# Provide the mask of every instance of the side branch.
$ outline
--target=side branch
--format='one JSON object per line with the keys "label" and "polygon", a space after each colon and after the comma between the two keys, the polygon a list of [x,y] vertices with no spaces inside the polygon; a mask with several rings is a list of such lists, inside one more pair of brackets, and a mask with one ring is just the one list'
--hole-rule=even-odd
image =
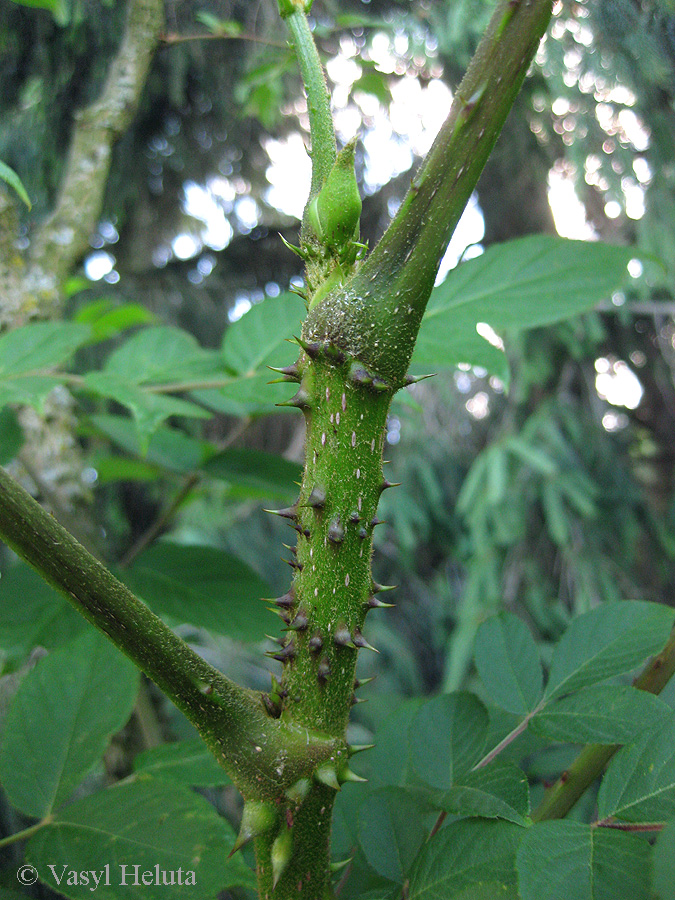
{"label": "side branch", "polygon": [[[592,744],[585,747],[564,774],[546,792],[539,806],[532,814],[533,821],[564,818],[589,787],[602,773],[620,746]],[[636,688],[655,694],[660,694],[675,672],[675,630],[665,647],[646,667],[633,683]]]}
{"label": "side branch", "polygon": [[[105,635],[161,688],[194,725],[242,791],[259,794],[267,772],[272,771],[277,755],[287,750],[288,736],[283,734],[279,724],[267,716],[259,695],[239,686],[203,660],[120,582],[0,467],[0,537],[68,600],[82,615]],[[256,751],[255,746],[265,746],[265,752]]]}

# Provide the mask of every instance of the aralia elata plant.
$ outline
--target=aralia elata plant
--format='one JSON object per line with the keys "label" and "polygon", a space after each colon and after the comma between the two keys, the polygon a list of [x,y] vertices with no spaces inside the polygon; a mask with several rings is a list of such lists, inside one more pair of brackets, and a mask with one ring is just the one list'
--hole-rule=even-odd
{"label": "aralia elata plant", "polygon": [[[298,533],[291,554],[292,581],[286,594],[270,602],[285,625],[278,649],[271,654],[283,669],[264,695],[239,686],[208,665],[2,471],[0,475],[0,536],[145,672],[186,715],[244,796],[243,817],[233,852],[253,840],[260,898],[323,900],[332,897],[331,818],[337,793],[345,782],[364,780],[352,770],[351,757],[367,747],[350,745],[345,738],[349,715],[360,684],[355,675],[358,650],[372,650],[365,635],[367,614],[386,606],[386,587],[373,582],[371,559],[380,495],[392,485],[384,478],[382,457],[386,418],[395,393],[416,379],[407,374],[419,329],[443,253],[524,78],[551,15],[551,0],[500,0],[437,139],[386,234],[369,255],[358,234],[361,205],[354,169],[354,141],[337,151],[327,87],[307,19],[312,0],[279,0],[279,11],[289,29],[307,92],[311,132],[312,181],[296,252],[304,259],[307,316],[298,337],[298,360],[276,370],[280,381],[295,385],[295,394],[282,404],[302,410],[306,423],[305,467],[298,499],[291,507],[275,511]],[[482,631],[484,647],[520,646],[523,650],[523,678],[515,676],[517,701],[509,694],[508,679],[496,684],[485,661],[492,651],[477,652],[478,670],[506,711],[523,717],[491,752],[472,758],[472,771],[479,774],[533,722],[546,734],[566,735],[565,726],[549,712],[553,702],[613,674],[620,674],[660,647],[671,623],[667,612],[651,612],[650,627],[640,632],[641,609],[627,607],[625,631],[633,640],[616,665],[605,665],[603,676],[570,674],[561,661],[543,694],[521,626],[506,618]],[[591,746],[546,797],[533,819],[561,818],[598,775],[630,728],[615,726],[603,746]],[[449,796],[451,786],[432,774],[427,781],[443,797],[433,835],[443,826],[447,811],[499,818],[494,802],[487,813]],[[670,643],[635,685],[656,694],[672,674],[675,656]],[[525,812],[514,799],[504,829],[489,834],[515,852],[515,827],[523,824]],[[473,703],[439,698],[438,720],[458,723]],[[513,882],[488,864],[473,882],[496,892]],[[622,700],[622,710],[640,711],[662,725],[665,706],[636,705],[632,692]],[[531,884],[521,878],[522,897],[542,896],[534,864]],[[464,790],[495,797],[477,777]],[[524,850],[525,863],[537,858],[536,838]],[[504,666],[514,663],[514,650],[504,650]],[[601,740],[584,719],[588,740]],[[454,852],[451,831],[446,829],[449,856]],[[609,825],[613,807],[607,800],[605,820]],[[420,719],[420,735],[433,723]],[[472,838],[467,830],[456,845]]]}

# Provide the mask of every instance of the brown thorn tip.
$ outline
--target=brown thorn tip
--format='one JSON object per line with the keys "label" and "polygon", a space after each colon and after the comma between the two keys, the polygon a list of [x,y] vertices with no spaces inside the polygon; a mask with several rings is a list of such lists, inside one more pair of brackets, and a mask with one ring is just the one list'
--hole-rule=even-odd
{"label": "brown thorn tip", "polygon": [[310,652],[317,653],[322,649],[323,645],[323,640],[320,633],[317,630],[309,640],[308,644],[309,646]]}
{"label": "brown thorn tip", "polygon": [[278,510],[268,509],[262,510],[268,513],[292,520],[297,520],[297,506],[289,506],[291,507],[283,508]]}
{"label": "brown thorn tip", "polygon": [[295,617],[288,626],[288,630],[295,631],[303,631],[307,629],[308,625],[308,616],[303,610],[299,610]]}
{"label": "brown thorn tip", "polygon": [[315,509],[320,509],[324,508],[326,500],[326,491],[317,485],[315,485],[312,489],[308,498],[306,505]]}
{"label": "brown thorn tip", "polygon": [[367,641],[359,631],[355,629],[352,639],[353,643],[357,648],[362,649],[368,649],[374,652],[379,653],[379,651],[367,642]]}
{"label": "brown thorn tip", "polygon": [[319,664],[317,671],[317,677],[321,682],[325,682],[328,678],[330,674],[330,664],[328,659],[324,657]]}
{"label": "brown thorn tip", "polygon": [[316,359],[320,353],[321,349],[321,344],[314,342],[308,342],[296,336],[295,341],[305,352],[311,359]]}
{"label": "brown thorn tip", "polygon": [[374,581],[372,583],[372,589],[374,593],[385,592],[397,589],[398,585],[386,585],[380,584]]}
{"label": "brown thorn tip", "polygon": [[369,597],[366,603],[367,607],[371,609],[380,608],[392,608],[396,605],[393,604],[385,603],[377,598],[373,595],[374,596]]}
{"label": "brown thorn tip", "polygon": [[345,532],[339,517],[336,517],[330,524],[327,535],[330,542],[338,544],[343,542]]}
{"label": "brown thorn tip", "polygon": [[339,625],[333,633],[333,640],[336,645],[346,647],[355,648],[350,631],[345,625]]}
{"label": "brown thorn tip", "polygon": [[269,653],[267,655],[276,660],[283,663],[295,657],[296,653],[295,644],[292,638],[285,647],[277,653]]}

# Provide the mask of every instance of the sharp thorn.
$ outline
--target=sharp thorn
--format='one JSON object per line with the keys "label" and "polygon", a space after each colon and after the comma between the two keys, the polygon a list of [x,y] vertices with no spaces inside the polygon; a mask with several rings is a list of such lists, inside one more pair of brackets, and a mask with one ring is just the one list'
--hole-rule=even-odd
{"label": "sharp thorn", "polygon": [[339,544],[343,542],[345,532],[339,517],[336,517],[330,524],[328,530],[328,540],[335,544]]}
{"label": "sharp thorn", "polygon": [[323,640],[321,635],[319,631],[316,631],[310,639],[309,638],[308,645],[311,653],[318,653],[322,649],[323,645]]}
{"label": "sharp thorn", "polygon": [[288,626],[287,630],[294,631],[303,631],[307,629],[308,625],[308,617],[304,610],[299,610],[295,617]]}
{"label": "sharp thorn", "polygon": [[428,378],[435,377],[435,373],[431,373],[425,375],[417,376],[413,376],[407,375],[404,380],[404,386],[409,386],[417,383]]}
{"label": "sharp thorn", "polygon": [[262,693],[261,695],[263,703],[268,714],[271,718],[278,719],[281,715],[281,704],[277,701],[273,700],[268,694]]}
{"label": "sharp thorn", "polygon": [[291,507],[279,509],[279,510],[268,509],[264,509],[265,512],[285,518],[290,520],[297,521],[297,506],[291,506]]}
{"label": "sharp thorn", "polygon": [[309,779],[305,778],[301,778],[285,791],[286,798],[298,806],[302,803],[311,789],[311,783]]}
{"label": "sharp thorn", "polygon": [[374,593],[386,592],[397,589],[398,585],[384,585],[373,581],[371,589],[372,589]]}
{"label": "sharp thorn", "polygon": [[245,802],[242,817],[239,833],[228,858],[233,856],[236,852],[253,838],[261,835],[270,830],[277,820],[276,810],[272,804],[261,801],[249,800]]}
{"label": "sharp thorn", "polygon": [[271,858],[273,877],[273,888],[275,888],[288,865],[292,856],[292,830],[286,826],[280,833],[274,841],[271,848]]}
{"label": "sharp thorn", "polygon": [[295,644],[292,638],[279,652],[275,653],[270,652],[267,655],[276,660],[283,663],[295,657],[296,653]]}
{"label": "sharp thorn", "polygon": [[347,749],[350,757],[359,753],[372,749],[377,745],[374,744],[366,744],[362,745],[349,745]]}
{"label": "sharp thorn", "polygon": [[340,773],[340,779],[341,783],[351,782],[356,783],[366,783],[368,779],[359,776],[351,770],[347,765]]}
{"label": "sharp thorn", "polygon": [[284,595],[281,596],[272,601],[277,607],[284,609],[288,609],[292,608],[295,602],[295,598],[291,590]]}
{"label": "sharp thorn", "polygon": [[296,393],[295,395],[288,400],[279,402],[275,404],[278,407],[291,407],[301,409],[306,409],[310,407],[310,398],[308,393],[301,387]]}
{"label": "sharp thorn", "polygon": [[366,604],[369,609],[381,608],[380,609],[388,608],[392,608],[396,605],[392,604],[386,603],[380,600],[374,596],[369,597]]}
{"label": "sharp thorn", "polygon": [[340,784],[337,777],[335,767],[328,763],[326,763],[317,768],[314,773],[314,779],[319,782],[337,791],[340,791]]}
{"label": "sharp thorn", "polygon": [[326,496],[326,492],[322,487],[315,485],[312,489],[305,505],[317,510],[325,508]]}
{"label": "sharp thorn", "polygon": [[339,625],[333,633],[333,640],[336,645],[355,649],[351,634],[346,625]]}
{"label": "sharp thorn", "polygon": [[355,629],[352,639],[353,643],[357,648],[362,649],[368,649],[374,652],[379,653],[379,651],[367,642],[367,641],[359,631]]}
{"label": "sharp thorn", "polygon": [[283,235],[279,232],[279,237],[286,248],[290,250],[304,260],[308,257],[305,251],[299,247],[294,245],[285,239]]}
{"label": "sharp thorn", "polygon": [[321,354],[322,347],[318,342],[308,342],[296,336],[295,341],[311,359],[315,359]]}
{"label": "sharp thorn", "polygon": [[336,874],[345,868],[353,861],[353,856],[343,861],[330,863],[330,870],[332,874]]}
{"label": "sharp thorn", "polygon": [[328,659],[324,657],[319,664],[317,671],[317,676],[319,680],[324,683],[326,682],[330,674],[330,664]]}

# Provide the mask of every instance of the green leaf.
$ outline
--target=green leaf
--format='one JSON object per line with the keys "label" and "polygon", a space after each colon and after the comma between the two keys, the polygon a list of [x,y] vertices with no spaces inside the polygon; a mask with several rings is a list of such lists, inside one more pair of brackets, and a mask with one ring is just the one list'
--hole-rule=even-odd
{"label": "green leaf", "polygon": [[135,459],[113,454],[95,454],[90,457],[90,464],[97,473],[97,485],[104,485],[121,481],[135,482],[149,482],[158,480],[163,473],[157,466],[144,460]]}
{"label": "green leaf", "polygon": [[525,825],[525,817],[529,815],[530,810],[529,789],[526,775],[518,766],[508,763],[493,764],[470,772],[456,781],[450,791],[433,799],[437,808],[462,816],[479,816],[483,818],[499,818],[521,825]]}
{"label": "green leaf", "polygon": [[377,790],[369,794],[367,802],[363,803],[359,812],[359,842],[369,864],[379,875],[401,884],[426,837],[423,811],[418,798],[401,788],[390,787]]}
{"label": "green leaf", "polygon": [[423,700],[415,698],[401,703],[392,715],[388,717],[376,732],[374,740],[375,748],[366,755],[366,764],[370,766],[369,777],[371,783],[375,785],[398,786],[402,787],[413,782],[413,767],[409,731],[412,723],[423,704]]}
{"label": "green leaf", "polygon": [[660,651],[668,639],[675,616],[675,611],[660,604],[635,601],[624,601],[619,603],[605,604],[573,620],[554,651],[549,678],[545,693],[546,700],[560,696],[631,670],[645,661],[647,657]]}
{"label": "green leaf", "polygon": [[197,20],[202,24],[213,34],[226,37],[235,37],[241,34],[243,30],[243,26],[239,22],[232,20],[223,20],[210,13],[201,11],[196,14]]}
{"label": "green leaf", "polygon": [[508,711],[523,716],[532,711],[541,699],[543,687],[543,672],[536,645],[528,629],[522,621],[511,613],[504,613],[492,617],[483,622],[476,635],[474,655],[476,667],[490,698],[495,704]]}
{"label": "green leaf", "polygon": [[42,322],[29,324],[0,336],[0,379],[51,368],[65,362],[90,336],[90,329],[86,325],[64,322]]}
{"label": "green leaf", "polygon": [[522,900],[649,900],[650,846],[644,839],[638,836],[570,821],[540,823],[527,830],[517,855],[518,884]]}
{"label": "green leaf", "polygon": [[0,581],[0,645],[11,660],[21,662],[34,647],[55,648],[69,641],[81,632],[90,628],[85,619],[54,589],[50,586],[27,564],[20,562],[3,571]]}
{"label": "green leaf", "polygon": [[229,326],[224,335],[222,353],[225,365],[240,375],[251,375],[270,365],[284,366],[294,361],[298,353],[286,345],[288,339],[299,334],[302,322],[306,314],[305,304],[297,295],[286,293],[276,298],[268,298],[252,307],[245,315]]}
{"label": "green leaf", "polygon": [[134,771],[140,774],[172,781],[187,786],[206,787],[226,785],[231,783],[227,773],[218,764],[212,753],[200,739],[196,739],[164,744],[138,755],[133,762]]}
{"label": "green leaf", "polygon": [[[215,452],[213,445],[208,442],[191,437],[178,429],[160,426],[150,437],[145,460],[162,468],[181,473],[193,471],[201,467]],[[116,444],[131,454],[139,456],[143,453],[137,430],[132,420],[126,417],[111,415],[98,415],[90,419],[94,426],[106,435]]]}
{"label": "green leaf", "polygon": [[15,457],[23,445],[24,441],[24,436],[22,430],[15,413],[9,408],[0,409],[0,465],[5,465]]}
{"label": "green leaf", "polygon": [[[46,884],[72,900],[100,896],[92,892],[94,884],[92,876],[87,884],[78,877],[78,884],[67,884],[73,873],[102,873],[109,882],[101,896],[106,900],[124,900],[130,896],[151,900],[176,900],[181,897],[196,900],[213,900],[220,890],[238,886],[253,888],[256,881],[239,854],[228,861],[227,857],[235,838],[233,830],[202,797],[176,784],[150,779],[116,786],[68,805],[58,813],[54,821],[32,836],[25,857],[38,871]],[[162,872],[173,873],[176,882],[180,868],[184,887],[162,884]],[[139,873],[138,887],[133,887],[135,870]],[[142,872],[152,873],[143,885]],[[188,872],[194,873],[194,885],[188,881]],[[160,885],[154,882],[158,870]]]}
{"label": "green leaf", "polygon": [[466,819],[451,824],[442,829],[434,838],[424,845],[411,870],[407,896],[409,900],[469,900],[516,897],[515,892],[509,890],[516,882],[515,857],[518,844],[525,832],[518,826],[508,822]]}
{"label": "green leaf", "polygon": [[[4,162],[0,160],[0,180],[10,185],[29,209],[31,209],[32,205],[27,192],[21,180],[16,172]],[[19,0],[14,1],[19,3]]]}
{"label": "green leaf", "polygon": [[550,703],[530,720],[530,728],[535,732],[555,741],[578,743],[624,744],[630,742],[645,731],[653,732],[662,726],[671,713],[669,707],[656,696],[629,686],[595,685]]}
{"label": "green leaf", "polygon": [[417,776],[426,784],[438,789],[448,790],[456,779],[466,774],[479,759],[484,746],[488,725],[488,714],[482,703],[472,694],[460,692],[438,696],[424,703],[412,721],[409,731],[412,763]]}
{"label": "green leaf", "polygon": [[613,758],[602,781],[598,798],[598,819],[604,819],[611,815],[627,821],[665,821],[675,817],[675,716],[655,734],[647,732],[634,743],[623,748]]}
{"label": "green leaf", "polygon": [[156,321],[156,317],[150,310],[138,303],[126,303],[120,304],[109,298],[99,298],[82,306],[73,317],[73,321],[86,324],[91,327],[91,342],[96,343],[113,337],[125,330],[140,325],[146,325]]}
{"label": "green leaf", "polygon": [[596,242],[580,242],[542,235],[528,237],[490,247],[485,253],[456,267],[432,293],[423,321],[412,362],[414,371],[432,371],[461,363],[484,366],[502,378],[506,364],[504,354],[477,335],[476,324],[485,322],[501,336],[505,330],[518,331],[552,324],[588,311],[610,295],[626,277],[626,265],[635,252],[629,248],[608,245]]}
{"label": "green leaf", "polygon": [[79,346],[85,343],[90,334],[90,329],[85,325],[63,322],[43,322],[26,325],[0,336],[0,406],[10,403],[30,404],[39,407],[45,397],[62,380],[57,374],[43,374],[43,370],[49,370],[67,361]]}
{"label": "green leaf", "polygon": [[214,548],[206,546],[182,545],[163,540],[141,554],[131,568],[122,573],[123,578],[135,593],[142,597],[155,612],[166,617],[174,624],[188,623],[242,641],[260,640],[265,631],[270,629],[272,620],[260,598],[268,593],[269,588],[252,569],[236,558]]}
{"label": "green leaf", "polygon": [[238,490],[245,487],[248,497],[252,495],[264,499],[271,499],[290,504],[297,498],[298,490],[296,486],[302,475],[302,468],[297,464],[286,460],[275,454],[249,449],[231,448],[210,458],[202,468],[207,475],[230,482]]}
{"label": "green leaf", "polygon": [[304,302],[294,294],[287,293],[275,298],[268,298],[252,307],[245,315],[228,327],[223,338],[222,357],[225,367],[233,373],[231,382],[216,390],[195,391],[195,397],[218,411],[236,415],[257,414],[270,411],[271,404],[289,398],[292,385],[267,385],[275,377],[268,366],[287,366],[296,360],[300,350],[288,344],[288,340],[301,332],[302,322],[306,314]]}
{"label": "green leaf", "polygon": [[173,416],[199,418],[211,418],[210,414],[193,403],[180,399],[150,392],[116,375],[110,375],[103,372],[89,372],[84,377],[84,382],[87,388],[100,395],[114,400],[129,409],[133,415],[138,433],[138,438],[141,451],[147,450],[152,434],[165,420]]}
{"label": "green leaf", "polygon": [[671,821],[658,837],[655,845],[653,862],[654,868],[653,888],[658,896],[654,900],[671,900],[675,881],[675,821]]}
{"label": "green leaf", "polygon": [[26,814],[41,818],[65,802],[83,778],[102,755],[111,736],[125,724],[131,714],[138,687],[138,671],[105,637],[91,630],[45,658],[26,676],[13,699],[5,720],[5,729],[0,747],[0,779],[12,804]]}
{"label": "green leaf", "polygon": [[200,347],[195,337],[180,328],[165,326],[156,326],[142,329],[129,338],[108,357],[103,371],[108,375],[116,376],[132,384],[141,385],[171,383],[176,384],[224,374],[220,354]]}

